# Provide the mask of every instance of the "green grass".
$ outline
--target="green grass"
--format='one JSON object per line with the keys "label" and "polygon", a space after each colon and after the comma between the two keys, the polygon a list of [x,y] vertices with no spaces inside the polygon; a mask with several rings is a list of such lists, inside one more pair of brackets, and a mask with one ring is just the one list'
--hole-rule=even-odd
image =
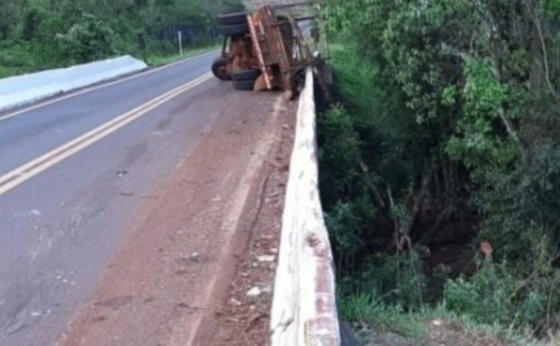
{"label": "green grass", "polygon": [[361,293],[349,296],[344,296],[339,299],[340,303],[340,310],[341,314],[346,320],[354,322],[364,322],[382,332],[395,334],[417,342],[422,342],[427,337],[423,323],[418,313],[408,313],[397,307],[385,305],[378,299],[368,294]]}
{"label": "green grass", "polygon": [[[398,338],[412,344],[425,346],[432,345],[428,331],[430,323],[435,320],[440,320],[460,326],[465,330],[465,334],[481,335],[487,338],[504,341],[508,345],[531,346],[549,346],[558,345],[558,339],[546,341],[540,341],[533,338],[530,332],[506,328],[496,323],[492,325],[478,323],[466,316],[456,314],[447,310],[442,306],[432,308],[428,307],[412,312],[405,311],[400,307],[383,304],[380,299],[367,294],[358,294],[339,297],[339,307],[341,315],[346,321],[364,323],[372,327],[376,334],[389,335],[388,339]],[[367,337],[364,335],[357,335],[361,338]],[[396,346],[401,344],[395,341]],[[458,343],[459,346],[464,343]]]}
{"label": "green grass", "polygon": [[148,65],[152,67],[157,67],[169,64],[185,59],[217,50],[221,48],[221,44],[210,45],[210,46],[194,48],[186,48],[184,51],[182,56],[178,54],[161,56],[163,55],[147,55],[147,61]]}
{"label": "green grass", "polygon": [[31,72],[31,71],[28,70],[24,68],[13,68],[2,66],[0,66],[0,79],[5,78],[16,76]]}

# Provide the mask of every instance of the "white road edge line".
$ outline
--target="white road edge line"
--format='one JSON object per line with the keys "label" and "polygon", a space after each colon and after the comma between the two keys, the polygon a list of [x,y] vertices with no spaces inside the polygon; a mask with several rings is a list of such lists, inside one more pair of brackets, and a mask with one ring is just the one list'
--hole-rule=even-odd
{"label": "white road edge line", "polygon": [[30,111],[53,104],[84,94],[108,87],[116,85],[155,73],[175,66],[192,60],[210,55],[215,53],[219,50],[213,50],[213,51],[182,60],[160,67],[153,69],[149,69],[143,72],[131,75],[131,76],[104,83],[91,87],[87,87],[84,89],[69,93],[25,108],[0,116],[0,122],[4,121]]}
{"label": "white road edge line", "polygon": [[44,171],[54,166],[69,157],[90,146],[111,134],[135,120],[139,118],[181,94],[198,86],[204,83],[212,78],[212,74],[208,73],[190,82],[185,84],[164,94],[106,123],[83,135],[29,162],[0,177],[0,196],[11,190]]}

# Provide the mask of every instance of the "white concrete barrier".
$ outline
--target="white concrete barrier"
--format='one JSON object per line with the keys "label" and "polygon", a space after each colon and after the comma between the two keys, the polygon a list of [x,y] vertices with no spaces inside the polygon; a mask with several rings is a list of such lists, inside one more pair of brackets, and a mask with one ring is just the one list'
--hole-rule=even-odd
{"label": "white concrete barrier", "polygon": [[31,74],[0,79],[0,111],[12,108],[70,91],[119,77],[131,73],[140,71],[148,67],[145,63],[130,56],[125,56],[66,68],[50,70]]}
{"label": "white concrete barrier", "polygon": [[318,170],[316,120],[316,112],[314,98],[313,72],[309,69],[306,76],[306,86],[300,97],[294,148],[291,159],[290,174],[287,188],[278,265],[276,275],[271,320],[271,336],[272,346],[340,346],[340,336],[335,294],[335,279],[332,253],[326,227],[324,221],[318,186]]}

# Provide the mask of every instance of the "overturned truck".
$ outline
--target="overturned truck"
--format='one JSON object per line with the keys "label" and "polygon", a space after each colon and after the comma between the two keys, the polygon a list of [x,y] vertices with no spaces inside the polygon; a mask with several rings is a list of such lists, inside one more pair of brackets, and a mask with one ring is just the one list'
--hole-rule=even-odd
{"label": "overturned truck", "polygon": [[283,90],[294,96],[303,78],[303,71],[309,66],[321,61],[318,55],[312,54],[298,23],[308,22],[315,18],[314,16],[294,17],[290,11],[281,11],[297,7],[310,6],[309,2],[297,4],[274,6],[265,6],[252,13],[234,13],[222,15],[217,18],[220,32],[224,37],[224,41],[221,56],[214,61],[212,68],[214,75],[221,80],[232,80],[234,88],[241,90]]}

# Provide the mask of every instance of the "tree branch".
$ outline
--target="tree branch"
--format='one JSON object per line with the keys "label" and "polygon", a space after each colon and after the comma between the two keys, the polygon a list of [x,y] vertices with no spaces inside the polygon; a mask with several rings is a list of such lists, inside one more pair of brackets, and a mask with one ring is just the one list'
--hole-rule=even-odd
{"label": "tree branch", "polygon": [[532,19],[535,26],[537,30],[541,46],[543,56],[544,74],[547,85],[551,94],[557,103],[560,104],[560,98],[556,92],[550,78],[550,72],[548,58],[548,51],[545,43],[544,36],[542,30],[542,24],[540,19],[537,13],[533,11],[529,4],[525,0],[524,2],[527,7],[528,12]]}

